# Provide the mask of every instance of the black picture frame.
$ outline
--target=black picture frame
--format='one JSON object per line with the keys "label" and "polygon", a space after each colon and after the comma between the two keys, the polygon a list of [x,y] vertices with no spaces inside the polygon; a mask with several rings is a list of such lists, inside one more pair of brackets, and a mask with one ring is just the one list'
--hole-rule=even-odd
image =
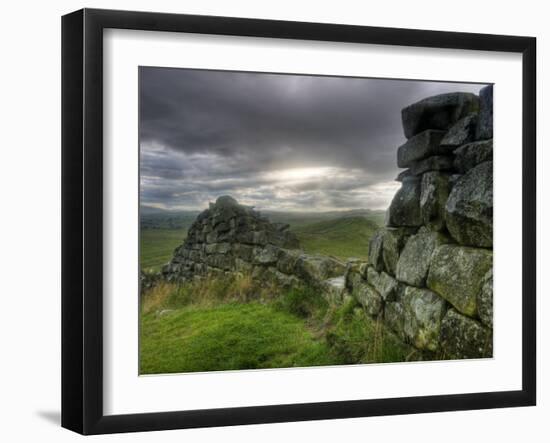
{"label": "black picture frame", "polygon": [[[207,16],[83,9],[64,16],[62,20],[62,426],[82,434],[95,434],[310,420],[526,406],[536,405],[536,38],[526,37],[385,28]],[[522,54],[523,76],[522,156],[523,160],[522,343],[522,390],[510,391],[313,403],[117,415],[103,415],[102,275],[103,255],[102,205],[103,149],[103,30],[108,28],[309,40],[508,52]]]}

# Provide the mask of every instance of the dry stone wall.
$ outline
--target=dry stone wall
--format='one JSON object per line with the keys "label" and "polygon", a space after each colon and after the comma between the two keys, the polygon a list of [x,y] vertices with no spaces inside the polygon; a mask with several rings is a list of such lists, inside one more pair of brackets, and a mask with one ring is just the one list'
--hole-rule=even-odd
{"label": "dry stone wall", "polygon": [[402,110],[402,121],[407,142],[397,149],[397,165],[404,169],[397,178],[402,185],[395,195],[387,212],[386,227],[376,232],[370,242],[368,263],[352,262],[347,266],[345,286],[370,315],[378,317],[404,341],[423,351],[437,353],[447,358],[476,358],[492,356],[492,331],[493,195],[492,86],[486,86],[478,95],[463,93],[443,94],[425,99]]}
{"label": "dry stone wall", "polygon": [[206,210],[201,213],[189,229],[185,241],[175,250],[172,260],[162,270],[163,277],[169,281],[184,281],[192,278],[213,275],[223,275],[237,272],[250,273],[258,282],[274,280],[284,288],[303,282],[322,289],[321,293],[332,300],[338,301],[341,297],[344,280],[345,264],[330,257],[304,254],[295,235],[289,231],[289,224],[273,223],[252,208],[241,204],[229,196],[221,196]]}

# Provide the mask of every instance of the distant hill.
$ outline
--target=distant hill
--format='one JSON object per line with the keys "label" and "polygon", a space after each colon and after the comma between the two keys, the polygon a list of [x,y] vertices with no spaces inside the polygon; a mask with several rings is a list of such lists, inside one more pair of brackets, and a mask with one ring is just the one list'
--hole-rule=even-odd
{"label": "distant hill", "polygon": [[[294,227],[330,220],[353,217],[361,217],[371,220],[380,225],[383,225],[384,215],[384,211],[380,210],[358,209],[345,211],[307,212],[259,211],[273,222],[287,223]],[[187,229],[192,223],[201,211],[189,211],[169,210],[143,205],[140,206],[140,225],[142,229]]]}
{"label": "distant hill", "polygon": [[339,211],[311,212],[298,212],[266,211],[261,211],[261,213],[269,218],[273,222],[281,222],[290,224],[293,227],[298,227],[303,225],[346,218],[356,218],[358,217],[370,220],[379,225],[383,225],[384,219],[385,211],[381,210],[359,209],[353,209],[355,210]]}
{"label": "distant hill", "polygon": [[299,238],[302,248],[309,253],[315,253],[332,256],[342,259],[346,259],[352,257],[366,259],[368,255],[368,246],[370,239],[374,233],[379,227],[379,224],[362,216],[351,216],[331,219],[290,228]]}
{"label": "distant hill", "polygon": [[187,230],[196,218],[200,211],[183,211],[167,210],[163,209],[142,205],[140,207],[140,225],[141,229],[183,229]]}

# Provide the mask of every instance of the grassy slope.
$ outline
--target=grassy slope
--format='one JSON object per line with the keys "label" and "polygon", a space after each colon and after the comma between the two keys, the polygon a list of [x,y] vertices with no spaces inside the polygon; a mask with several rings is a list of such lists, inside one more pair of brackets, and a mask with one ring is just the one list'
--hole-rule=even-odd
{"label": "grassy slope", "polygon": [[[191,282],[180,286],[164,283],[143,295],[141,306],[140,350],[140,373],[149,374],[263,368],[299,367],[380,362],[404,361],[414,357],[410,347],[403,344],[383,327],[382,323],[367,316],[353,299],[340,307],[330,306],[313,288],[284,291],[273,288],[260,291],[249,276]],[[252,296],[255,300],[246,302]]]}
{"label": "grassy slope", "polygon": [[142,269],[152,271],[158,271],[166,263],[171,259],[174,249],[183,242],[186,235],[186,229],[142,229],[140,232],[140,265]]}
{"label": "grassy slope", "polygon": [[371,237],[378,227],[376,223],[363,217],[347,217],[334,220],[329,220],[292,228],[292,231],[297,235],[304,250],[309,253],[315,253],[333,256],[343,259],[353,257],[366,259],[368,255],[368,244]]}
{"label": "grassy slope", "polygon": [[322,365],[331,363],[328,345],[315,339],[302,320],[292,315],[258,303],[229,303],[213,307],[199,307],[191,306],[174,311],[160,317],[151,314],[142,316],[140,373],[164,373],[248,369]]}

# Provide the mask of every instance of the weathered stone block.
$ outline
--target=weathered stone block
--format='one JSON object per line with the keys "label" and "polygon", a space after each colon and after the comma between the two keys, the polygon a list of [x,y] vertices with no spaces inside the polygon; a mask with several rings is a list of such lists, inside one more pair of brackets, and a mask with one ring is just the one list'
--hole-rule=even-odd
{"label": "weathered stone block", "polygon": [[454,151],[455,157],[453,165],[456,170],[462,174],[464,174],[478,165],[484,162],[493,160],[493,140],[491,139],[467,144],[459,148]]}
{"label": "weathered stone block", "polygon": [[477,114],[470,114],[460,120],[452,126],[442,139],[440,149],[441,151],[449,153],[460,146],[473,141],[476,135],[477,121],[478,119]]}
{"label": "weathered stone block", "polygon": [[472,169],[459,179],[451,191],[445,207],[446,212],[445,217],[448,230],[454,239],[459,243],[465,245],[484,247],[492,247],[493,243],[493,162],[484,162]]}
{"label": "weathered stone block", "polygon": [[422,225],[422,220],[420,210],[420,180],[404,180],[401,187],[394,196],[386,214],[386,225],[394,227],[409,226],[415,227]]}
{"label": "weathered stone block", "polygon": [[441,233],[430,231],[425,228],[421,228],[418,233],[409,238],[401,254],[397,263],[396,274],[396,278],[400,281],[413,286],[420,287],[425,286],[427,276],[433,251],[440,245],[450,242],[450,239]]}
{"label": "weathered stone block", "polygon": [[383,303],[382,297],[380,295],[370,284],[364,282],[353,289],[353,294],[354,298],[362,305],[367,313],[372,316],[377,316],[382,311]]}
{"label": "weathered stone block", "polygon": [[445,227],[445,205],[450,191],[449,178],[449,174],[432,171],[423,174],[421,184],[420,209],[424,225],[433,230],[440,231]]}
{"label": "weathered stone block", "polygon": [[300,251],[294,251],[285,249],[281,249],[277,264],[277,269],[281,272],[288,274],[293,274],[295,271],[295,266],[298,259],[301,253]]}
{"label": "weathered stone block", "polygon": [[440,153],[440,143],[445,133],[444,131],[426,130],[408,139],[406,143],[399,147],[397,153],[397,165],[401,168],[405,168],[410,166],[417,161]]}
{"label": "weathered stone block", "polygon": [[439,156],[434,156],[415,162],[411,165],[410,170],[413,175],[417,176],[429,171],[447,171],[453,169],[453,157],[449,156],[437,155]]}
{"label": "weathered stone block", "polygon": [[384,269],[383,252],[383,242],[385,233],[385,229],[378,229],[371,238],[369,242],[369,251],[368,258],[369,264],[373,266],[378,272]]}
{"label": "weathered stone block", "polygon": [[477,303],[478,315],[482,323],[490,328],[494,327],[493,326],[493,269],[491,268],[485,275],[483,278],[480,291],[477,298]]}
{"label": "weathered stone block", "polygon": [[467,93],[448,93],[427,98],[411,105],[402,110],[402,120],[405,137],[409,138],[427,129],[447,130],[459,120],[471,113],[479,111],[479,99],[475,94]]}
{"label": "weathered stone block", "polygon": [[295,266],[295,274],[303,279],[312,283],[317,284],[322,281],[334,277],[343,276],[345,272],[345,265],[338,261],[329,257],[319,256],[301,255],[298,259]]}
{"label": "weathered stone block", "polygon": [[396,269],[399,256],[408,238],[416,232],[416,228],[411,228],[403,227],[401,228],[386,228],[383,237],[383,260],[385,269],[390,275],[395,276]]}
{"label": "weathered stone block", "polygon": [[404,325],[405,315],[403,307],[400,302],[389,302],[385,304],[384,311],[384,322],[387,326],[391,330],[404,342],[406,338],[404,330]]}
{"label": "weathered stone block", "polygon": [[493,84],[480,89],[480,104],[479,121],[477,129],[476,137],[478,140],[483,139],[488,139],[493,138]]}
{"label": "weathered stone block", "polygon": [[352,290],[363,282],[363,279],[360,273],[354,270],[348,269],[347,268],[344,278],[345,283],[345,287],[350,291],[354,291]]}
{"label": "weathered stone block", "polygon": [[409,341],[418,349],[434,351],[438,349],[441,323],[446,311],[446,301],[433,292],[426,289],[407,287],[402,300],[403,312],[403,328],[404,334]]}
{"label": "weathered stone block", "polygon": [[471,358],[487,358],[492,357],[492,334],[490,330],[484,327],[476,321],[459,313],[453,309],[449,309],[442,322],[440,339],[441,343],[441,348],[446,358],[454,358],[458,359]]}
{"label": "weathered stone block", "polygon": [[253,263],[255,264],[262,265],[275,264],[278,260],[280,249],[272,245],[268,244],[262,248],[258,247],[253,249]]}
{"label": "weathered stone block", "polygon": [[477,297],[481,289],[484,276],[492,267],[492,251],[482,249],[452,245],[438,246],[432,254],[427,281],[427,286],[447,300],[460,312],[469,316],[477,316]]}
{"label": "weathered stone block", "polygon": [[372,267],[367,268],[367,282],[374,287],[374,288],[380,295],[384,301],[393,301],[397,299],[397,293],[399,284],[395,279],[384,272],[378,272]]}

